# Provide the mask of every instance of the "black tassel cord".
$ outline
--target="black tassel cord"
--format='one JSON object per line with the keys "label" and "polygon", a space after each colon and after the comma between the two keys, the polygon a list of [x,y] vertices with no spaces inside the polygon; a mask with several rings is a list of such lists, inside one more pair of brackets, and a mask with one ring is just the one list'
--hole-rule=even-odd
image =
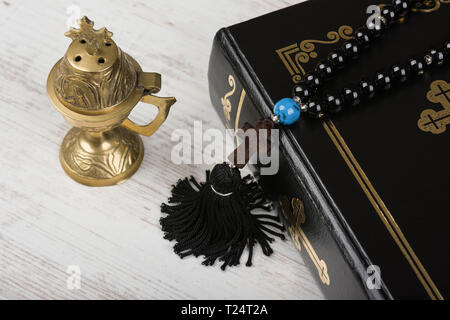
{"label": "black tassel cord", "polygon": [[179,180],[172,190],[172,196],[168,201],[169,205],[164,203],[161,207],[162,212],[167,213],[160,221],[166,239],[170,241],[177,240],[173,251],[182,258],[191,255],[204,257],[203,265],[209,266],[214,264],[216,260],[222,261],[222,271],[228,266],[234,266],[238,264],[246,246],[249,250],[248,259],[246,265],[251,267],[254,245],[259,242],[264,254],[268,256],[274,253],[270,245],[274,240],[270,235],[285,239],[283,234],[274,230],[285,231],[278,217],[268,214],[258,214],[250,212],[255,209],[271,210],[271,203],[267,201],[259,185],[251,176],[241,177],[240,170],[223,163],[215,166],[211,173],[206,171],[206,182],[198,183],[194,177]]}

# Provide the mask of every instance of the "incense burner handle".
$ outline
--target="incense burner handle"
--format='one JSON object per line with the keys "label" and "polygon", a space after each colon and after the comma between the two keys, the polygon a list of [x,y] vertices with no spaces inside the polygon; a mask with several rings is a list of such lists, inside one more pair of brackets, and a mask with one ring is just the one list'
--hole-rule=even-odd
{"label": "incense burner handle", "polygon": [[142,126],[135,123],[129,119],[126,119],[121,125],[126,128],[141,135],[150,136],[155,133],[166,119],[169,113],[171,107],[177,100],[173,97],[159,97],[151,95],[151,93],[156,93],[160,91],[161,87],[161,75],[157,73],[140,72],[138,75],[138,87],[144,88],[144,95],[141,100],[141,102],[151,104],[158,107],[159,111],[154,120],[148,124]]}

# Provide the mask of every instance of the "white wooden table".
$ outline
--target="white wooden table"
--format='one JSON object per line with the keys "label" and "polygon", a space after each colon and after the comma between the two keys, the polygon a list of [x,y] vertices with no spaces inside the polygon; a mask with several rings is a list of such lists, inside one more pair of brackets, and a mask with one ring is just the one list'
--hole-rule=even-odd
{"label": "white wooden table", "polygon": [[[291,241],[278,241],[273,245],[275,252],[269,259],[257,248],[253,268],[238,267],[222,272],[219,267],[203,267],[198,259],[191,257],[182,260],[172,252],[173,243],[164,240],[159,224],[161,203],[167,199],[171,186],[178,178],[192,174],[202,179],[206,165],[174,165],[169,158],[174,142],[169,141],[172,131],[177,128],[192,130],[193,120],[202,120],[205,128],[222,128],[222,123],[211,106],[208,93],[207,68],[213,36],[218,29],[298,2],[294,0],[220,0],[171,1],[163,0],[141,1],[79,1],[62,1],[0,0],[0,279],[0,299],[299,299],[321,299],[322,295],[312,276]],[[163,73],[163,89],[160,95],[175,95],[178,100],[167,121],[155,135],[144,140],[146,151],[142,166],[132,179],[119,186],[100,188],[89,188],[76,183],[66,176],[59,164],[58,153],[61,140],[70,127],[49,103],[45,88],[46,78],[53,64],[62,57],[70,41],[63,36],[69,14],[67,8],[78,5],[82,13],[94,20],[97,28],[105,26],[114,33],[114,39],[122,49],[137,59],[145,70]],[[79,266],[81,273],[81,287],[71,289],[67,288],[68,266]],[[132,116],[142,122],[150,119],[147,108],[138,107]]]}

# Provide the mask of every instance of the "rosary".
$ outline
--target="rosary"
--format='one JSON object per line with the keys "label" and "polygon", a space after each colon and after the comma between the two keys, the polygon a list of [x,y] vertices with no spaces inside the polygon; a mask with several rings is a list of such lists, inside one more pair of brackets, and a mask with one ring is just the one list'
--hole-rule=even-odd
{"label": "rosary", "polygon": [[[244,249],[248,247],[248,259],[246,265],[251,266],[254,245],[258,242],[266,256],[273,252],[270,246],[274,236],[284,239],[284,228],[278,216],[250,212],[255,209],[271,211],[272,207],[254,178],[250,176],[242,178],[239,169],[245,166],[236,162],[236,150],[228,163],[217,164],[211,172],[206,171],[206,182],[198,183],[193,177],[180,180],[173,186],[172,195],[167,204],[162,204],[161,211],[168,214],[160,220],[166,239],[177,240],[173,250],[182,258],[189,255],[204,256],[203,265],[213,265],[217,259],[222,262],[222,269],[239,264]],[[402,83],[419,76],[431,68],[443,66],[450,56],[450,40],[445,41],[441,47],[431,48],[423,55],[409,59],[406,63],[395,64],[386,70],[378,72],[371,78],[364,78],[355,86],[348,86],[336,93],[321,94],[324,84],[354,59],[358,58],[364,49],[368,48],[373,41],[379,38],[400,19],[404,18],[425,3],[419,0],[393,0],[391,5],[380,5],[380,12],[373,23],[366,24],[355,32],[354,38],[344,43],[341,48],[333,51],[328,55],[327,60],[317,64],[315,71],[305,76],[303,82],[294,87],[292,97],[282,99],[275,104],[272,117],[259,122],[256,128],[272,129],[277,125],[292,125],[298,121],[302,112],[312,118],[320,118],[328,114],[334,114],[358,105],[382,92],[390,90]],[[248,151],[244,159],[248,161]]]}
{"label": "rosary", "polygon": [[301,113],[305,113],[312,118],[320,118],[326,114],[337,113],[352,106],[356,106],[382,92],[387,91],[400,84],[423,74],[428,69],[438,66],[442,66],[449,57],[450,53],[450,40],[445,42],[442,47],[429,49],[423,56],[409,59],[406,63],[392,65],[389,69],[377,72],[374,77],[361,79],[357,86],[343,88],[341,92],[319,96],[320,88],[336,74],[339,69],[343,69],[350,61],[359,57],[363,49],[367,49],[373,41],[380,37],[385,32],[399,19],[408,15],[419,1],[393,0],[393,4],[382,7],[380,15],[377,19],[379,23],[375,23],[359,28],[355,33],[354,39],[345,42],[341,48],[333,51],[327,56],[327,61],[321,62],[316,66],[315,71],[305,76],[304,82],[294,87],[293,92],[293,98],[285,98],[277,102],[274,107],[272,120],[276,123],[280,123],[284,125],[290,125],[298,121]]}

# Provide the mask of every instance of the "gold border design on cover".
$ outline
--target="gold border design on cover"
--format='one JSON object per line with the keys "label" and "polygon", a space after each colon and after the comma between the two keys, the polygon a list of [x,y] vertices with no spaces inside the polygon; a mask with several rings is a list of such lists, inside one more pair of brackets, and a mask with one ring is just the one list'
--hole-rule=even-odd
{"label": "gold border design on cover", "polygon": [[412,248],[389,210],[378,194],[365,173],[357,161],[343,138],[331,120],[324,120],[322,123],[324,128],[354,176],[391,236],[399,248],[431,299],[436,300],[436,299],[443,300],[443,297],[438,289]]}

